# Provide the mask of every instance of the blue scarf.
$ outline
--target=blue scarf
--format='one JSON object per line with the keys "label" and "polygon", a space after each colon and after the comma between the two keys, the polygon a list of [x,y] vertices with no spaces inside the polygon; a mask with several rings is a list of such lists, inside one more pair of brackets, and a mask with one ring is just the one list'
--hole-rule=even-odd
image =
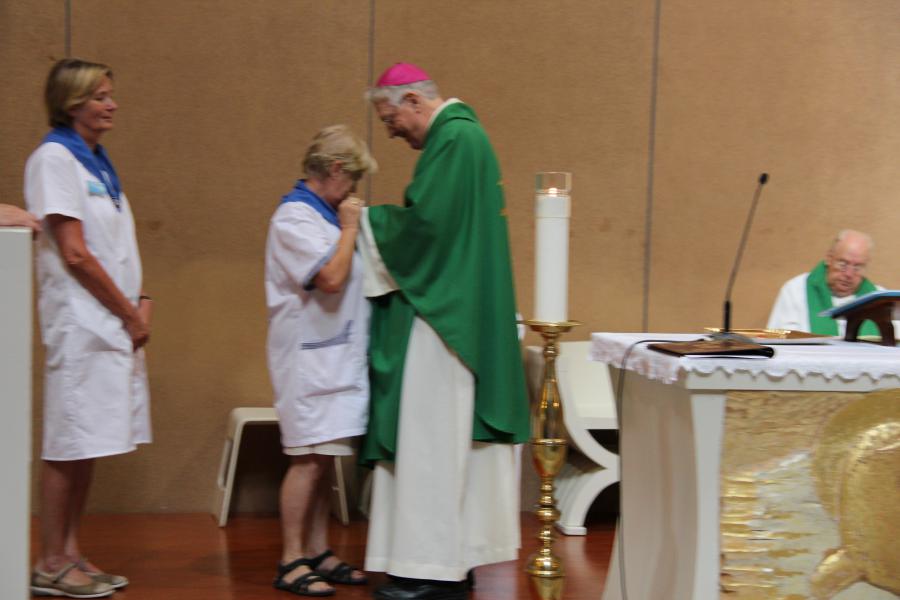
{"label": "blue scarf", "polygon": [[104,148],[98,144],[93,152],[81,136],[71,127],[57,126],[44,137],[42,143],[54,142],[64,145],[88,171],[103,183],[117,210],[121,211],[121,186],[118,176]]}
{"label": "blue scarf", "polygon": [[281,203],[294,202],[299,202],[304,203],[310,206],[315,210],[327,221],[339,229],[341,229],[336,210],[323,199],[310,190],[306,185],[304,180],[298,180],[291,192],[283,197]]}

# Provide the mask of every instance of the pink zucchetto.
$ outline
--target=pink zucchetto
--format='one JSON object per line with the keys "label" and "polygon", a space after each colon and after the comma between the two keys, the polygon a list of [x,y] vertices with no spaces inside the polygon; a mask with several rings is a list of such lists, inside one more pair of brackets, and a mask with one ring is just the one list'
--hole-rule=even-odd
{"label": "pink zucchetto", "polygon": [[411,63],[404,63],[400,62],[395,64],[384,71],[376,83],[375,87],[397,86],[410,84],[432,79],[424,70]]}

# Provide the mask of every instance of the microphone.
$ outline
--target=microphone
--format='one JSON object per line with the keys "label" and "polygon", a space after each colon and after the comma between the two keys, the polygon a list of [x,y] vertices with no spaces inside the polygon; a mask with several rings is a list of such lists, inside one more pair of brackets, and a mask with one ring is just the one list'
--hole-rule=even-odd
{"label": "microphone", "polygon": [[730,332],[731,328],[731,295],[736,276],[746,244],[747,236],[752,223],[763,186],[769,181],[769,174],[764,172],[759,177],[757,186],[751,204],[749,212],[738,247],[735,261],[728,282],[726,289],[724,305],[724,310],[723,327],[721,331],[721,337],[741,338],[744,336],[739,336]]}

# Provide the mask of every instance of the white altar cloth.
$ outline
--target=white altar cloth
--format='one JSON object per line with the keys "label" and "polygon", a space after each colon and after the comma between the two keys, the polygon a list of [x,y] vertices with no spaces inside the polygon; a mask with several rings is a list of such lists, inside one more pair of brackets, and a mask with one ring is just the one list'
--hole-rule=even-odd
{"label": "white altar cloth", "polygon": [[[773,344],[776,354],[771,359],[741,358],[676,357],[649,349],[647,343],[638,344],[628,355],[626,369],[640,374],[649,379],[670,383],[683,380],[691,374],[707,376],[716,374],[729,375],[741,374],[751,377],[783,378],[792,375],[802,378],[815,375],[829,381],[836,378],[848,382],[864,378],[876,381],[889,377],[900,377],[900,348],[888,347],[868,343],[848,342],[834,337],[823,344],[806,345],[792,344]],[[684,341],[702,339],[701,334],[605,333],[593,333],[590,358],[620,368],[626,351],[634,344],[642,340],[667,341]]]}

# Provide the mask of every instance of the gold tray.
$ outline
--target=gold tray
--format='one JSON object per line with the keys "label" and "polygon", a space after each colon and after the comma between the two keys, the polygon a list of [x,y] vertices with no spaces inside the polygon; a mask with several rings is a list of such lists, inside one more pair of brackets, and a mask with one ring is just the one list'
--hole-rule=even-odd
{"label": "gold tray", "polygon": [[[832,337],[830,336],[795,330],[777,329],[751,329],[731,329],[730,332],[748,337],[760,343],[773,342],[777,343],[777,340],[788,340],[803,341],[809,343],[814,343],[823,341]],[[703,330],[708,333],[719,333],[723,329],[716,327],[707,327]]]}

